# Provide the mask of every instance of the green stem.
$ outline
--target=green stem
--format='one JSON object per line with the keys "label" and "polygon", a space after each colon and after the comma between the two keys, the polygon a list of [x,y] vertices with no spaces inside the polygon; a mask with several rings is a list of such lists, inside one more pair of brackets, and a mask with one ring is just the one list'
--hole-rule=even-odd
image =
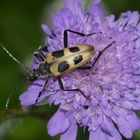
{"label": "green stem", "polygon": [[0,112],[0,116],[7,115],[13,115],[19,117],[26,117],[27,116],[36,117],[47,120],[48,118],[48,113],[46,112],[37,112],[29,111],[22,109],[10,109],[8,110],[1,110]]}

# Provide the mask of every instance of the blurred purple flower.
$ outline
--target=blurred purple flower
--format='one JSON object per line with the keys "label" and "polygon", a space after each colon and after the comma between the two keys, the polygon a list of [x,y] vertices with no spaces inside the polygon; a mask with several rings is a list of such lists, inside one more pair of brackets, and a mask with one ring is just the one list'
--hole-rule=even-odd
{"label": "blurred purple flower", "polygon": [[[76,140],[77,130],[77,124],[82,127],[87,128],[90,134],[89,136],[89,140],[122,140],[121,134],[122,135],[127,138],[131,138],[134,131],[140,128],[140,121],[134,111],[140,109],[140,21],[140,17],[138,11],[122,13],[118,20],[115,20],[114,15],[104,16],[102,9],[100,6],[100,0],[95,0],[86,12],[81,5],[79,0],[64,0],[64,8],[61,9],[52,16],[52,27],[50,28],[46,25],[41,25],[47,36],[45,42],[50,52],[64,48],[63,47],[63,33],[65,29],[69,29],[87,34],[97,32],[97,34],[89,37],[83,37],[70,33],[68,34],[69,46],[77,44],[89,44],[94,45],[97,53],[102,50],[113,41],[115,41],[115,43],[103,53],[96,65],[90,71],[86,70],[75,70],[67,74],[63,75],[62,79],[65,87],[70,89],[74,88],[78,88],[91,98],[86,100],[80,92],[67,92],[60,89],[57,79],[53,76],[49,82],[49,85],[44,94],[40,97],[39,102],[48,97],[49,104],[59,105],[59,109],[47,124],[48,132],[52,137],[58,134],[61,134],[60,140]],[[42,88],[45,79],[37,79],[28,89],[28,91],[24,92],[20,97],[20,101],[23,106],[26,106],[34,104],[38,95]],[[33,68],[37,68],[39,63],[38,59],[33,61]]]}

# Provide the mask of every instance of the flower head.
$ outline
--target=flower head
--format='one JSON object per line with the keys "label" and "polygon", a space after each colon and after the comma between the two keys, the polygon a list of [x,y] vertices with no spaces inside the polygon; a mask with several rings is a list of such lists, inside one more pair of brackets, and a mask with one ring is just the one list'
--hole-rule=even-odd
{"label": "flower head", "polygon": [[[88,129],[89,133],[89,140],[95,139],[96,140],[122,140],[121,135],[127,138],[131,138],[134,131],[140,128],[140,121],[137,117],[134,111],[140,109],[140,32],[140,25],[139,21],[140,17],[138,11],[122,13],[118,20],[115,20],[115,15],[104,16],[102,9],[100,6],[100,0],[95,0],[86,12],[83,7],[82,7],[79,0],[64,0],[64,8],[61,9],[52,16],[52,25],[50,28],[46,25],[42,25],[43,30],[47,35],[45,42],[48,47],[49,52],[55,51],[64,48],[63,42],[64,38],[63,34],[64,30],[68,29],[86,34],[95,33],[94,35],[87,37],[76,35],[68,32],[68,46],[84,44],[89,44],[94,46],[96,53],[93,57],[93,60],[85,65],[90,65],[98,55],[105,47],[114,42],[108,49],[106,49],[97,62],[90,70],[82,70],[76,69],[62,76],[61,77],[66,89],[80,89],[87,98],[86,98],[78,91],[63,91],[60,87],[57,77],[51,77],[48,83],[48,86],[40,97],[39,102],[48,97],[49,104],[59,105],[59,109],[50,120],[47,125],[48,133],[52,136],[59,134],[61,134],[60,140],[76,140],[77,130],[77,125]],[[20,97],[20,101],[23,106],[31,105],[35,103],[39,93],[42,89],[45,81],[45,77],[43,78],[39,78],[33,82],[26,92],[23,93]],[[33,63],[33,69],[38,67],[41,60],[35,59]]]}

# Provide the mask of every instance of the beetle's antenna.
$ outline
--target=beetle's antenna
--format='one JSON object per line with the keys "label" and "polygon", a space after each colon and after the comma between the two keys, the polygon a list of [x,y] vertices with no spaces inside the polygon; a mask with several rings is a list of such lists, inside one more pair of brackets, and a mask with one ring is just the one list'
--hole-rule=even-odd
{"label": "beetle's antenna", "polygon": [[31,71],[25,66],[16,58],[5,48],[1,43],[0,46],[9,56],[10,57],[11,57],[13,61],[15,61],[19,66],[20,64],[20,68],[21,66],[25,71],[29,73],[29,74],[33,72]]}

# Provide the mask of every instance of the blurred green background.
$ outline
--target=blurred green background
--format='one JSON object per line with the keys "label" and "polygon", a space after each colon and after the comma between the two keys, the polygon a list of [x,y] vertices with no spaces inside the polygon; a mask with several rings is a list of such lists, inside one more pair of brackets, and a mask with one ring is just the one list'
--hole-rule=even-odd
{"label": "blurred green background", "polygon": [[[11,53],[15,56],[23,63],[29,67],[33,58],[32,51],[36,49],[40,44],[44,45],[44,39],[45,35],[41,29],[41,23],[48,23],[50,26],[50,20],[51,14],[58,9],[63,5],[61,0],[51,0],[53,1],[47,0],[0,0],[0,42],[9,49]],[[16,109],[19,110],[21,108],[18,100],[18,96],[27,88],[28,83],[25,81],[26,77],[24,71],[14,62],[8,56],[3,50],[0,50],[0,140],[38,140],[42,139],[51,140],[58,140],[59,136],[52,139],[47,133],[46,127],[46,123],[52,115],[56,110],[56,107],[42,106],[34,108],[28,108],[32,110],[31,114],[26,114],[22,115],[22,112],[17,113],[12,115],[8,112],[6,116],[3,111],[5,108],[6,101],[10,93],[14,93],[9,105],[9,109]],[[136,10],[140,11],[140,0],[103,0],[102,4],[107,14],[114,14],[118,17],[121,13],[130,10]],[[82,134],[82,128],[78,134],[77,140],[88,140],[88,134]],[[136,132],[132,140],[140,140],[140,132]],[[40,117],[36,114],[41,114],[42,117]],[[84,4],[87,0],[83,0]],[[12,112],[16,112],[15,110]],[[14,88],[17,87],[17,89]]]}

